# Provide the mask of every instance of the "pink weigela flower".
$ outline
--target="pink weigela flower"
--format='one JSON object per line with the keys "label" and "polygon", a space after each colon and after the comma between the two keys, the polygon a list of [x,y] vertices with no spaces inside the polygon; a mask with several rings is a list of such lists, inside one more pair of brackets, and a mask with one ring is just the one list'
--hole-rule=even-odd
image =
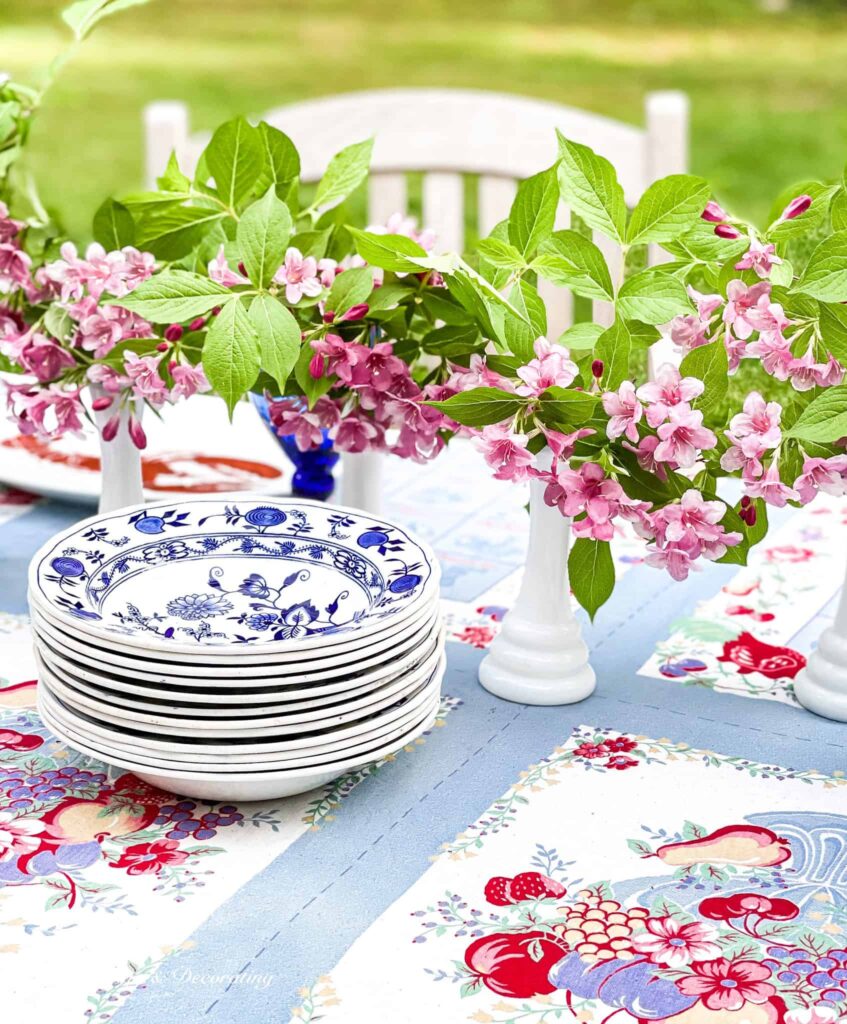
{"label": "pink weigela flower", "polygon": [[536,397],[552,386],[567,388],[578,375],[578,367],[570,358],[569,349],[540,337],[535,342],[533,347],[536,358],[517,370],[517,376],[524,382],[515,389],[516,393],[524,397]]}

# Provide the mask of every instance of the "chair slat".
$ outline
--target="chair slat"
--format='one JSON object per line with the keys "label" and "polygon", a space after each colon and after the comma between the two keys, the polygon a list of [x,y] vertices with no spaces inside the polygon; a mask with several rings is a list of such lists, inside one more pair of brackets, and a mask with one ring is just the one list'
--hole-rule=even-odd
{"label": "chair slat", "polygon": [[478,189],[478,216],[479,232],[481,237],[487,237],[497,224],[508,217],[517,188],[517,182],[510,178],[485,175],[480,177]]}
{"label": "chair slat", "polygon": [[394,213],[405,213],[407,209],[407,185],[405,175],[401,174],[378,174],[371,177],[368,184],[368,219],[370,225],[384,225]]}
{"label": "chair slat", "polygon": [[461,175],[456,173],[429,173],[424,175],[423,186],[423,214],[422,223],[437,234],[437,251],[450,251],[461,252],[464,247],[464,183]]}

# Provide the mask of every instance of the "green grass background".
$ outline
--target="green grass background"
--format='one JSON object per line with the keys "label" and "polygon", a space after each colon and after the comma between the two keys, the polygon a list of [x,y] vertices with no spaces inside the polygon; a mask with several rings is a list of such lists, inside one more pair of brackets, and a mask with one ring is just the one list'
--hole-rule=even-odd
{"label": "green grass background", "polygon": [[[836,2],[797,2],[787,14],[764,14],[755,0],[432,0],[421,3],[393,3],[389,0],[155,0],[149,6],[129,10],[101,24],[62,75],[34,129],[29,160],[46,201],[74,235],[86,236],[94,209],[105,196],[138,186],[141,172],[141,109],[151,99],[178,98],[189,102],[194,128],[208,128],[236,113],[255,113],[292,100],[352,90],[400,85],[489,88],[551,99],[640,124],[645,92],[677,87],[689,93],[692,105],[691,169],[712,179],[718,193],[738,212],[763,218],[775,193],[796,179],[839,176],[847,158],[847,5]],[[0,69],[31,82],[61,47],[66,36],[56,0],[2,0],[0,7]]]}

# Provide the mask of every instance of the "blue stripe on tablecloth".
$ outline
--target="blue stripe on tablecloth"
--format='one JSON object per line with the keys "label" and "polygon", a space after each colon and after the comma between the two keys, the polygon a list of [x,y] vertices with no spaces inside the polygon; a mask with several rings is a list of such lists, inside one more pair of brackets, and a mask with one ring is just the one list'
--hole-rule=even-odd
{"label": "blue stripe on tablecloth", "polygon": [[[116,1024],[171,1024],[175,1020],[228,1024],[251,1019],[288,1021],[288,1009],[298,1002],[297,989],[330,970],[363,931],[426,870],[438,847],[478,817],[517,777],[526,766],[546,755],[582,723],[682,741],[764,763],[829,771],[844,768],[845,727],[774,701],[759,701],[635,675],[672,621],[712,594],[738,571],[735,566],[712,566],[682,588],[670,586],[662,576],[639,566],[624,578],[612,604],[586,632],[599,682],[596,694],[581,704],[562,708],[536,708],[506,703],[488,695],[475,680],[482,652],[451,644],[445,691],[465,701],[414,755],[402,758],[355,789],[330,827],[304,835],[221,907],[192,936],[195,946],[164,966],[161,981],[138,993],[115,1015]],[[271,975],[269,986],[194,981],[211,975]]]}
{"label": "blue stripe on tablecloth", "polygon": [[26,582],[28,565],[33,554],[53,535],[92,513],[90,508],[56,502],[38,502],[29,511],[0,526],[0,612],[21,614],[27,612],[26,595]]}

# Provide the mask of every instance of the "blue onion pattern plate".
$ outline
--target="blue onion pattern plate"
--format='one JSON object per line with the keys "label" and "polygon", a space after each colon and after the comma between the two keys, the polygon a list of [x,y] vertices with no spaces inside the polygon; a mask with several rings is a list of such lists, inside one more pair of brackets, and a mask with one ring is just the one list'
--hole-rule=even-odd
{"label": "blue onion pattern plate", "polygon": [[414,614],[437,596],[440,575],[437,560],[429,547],[398,526],[358,511],[295,498],[240,495],[209,498],[195,498],[130,508],[88,519],[52,539],[36,554],[29,568],[30,602],[73,631],[147,651],[191,657],[191,652],[266,657],[271,662],[275,653],[313,649],[329,643],[351,647]]}

